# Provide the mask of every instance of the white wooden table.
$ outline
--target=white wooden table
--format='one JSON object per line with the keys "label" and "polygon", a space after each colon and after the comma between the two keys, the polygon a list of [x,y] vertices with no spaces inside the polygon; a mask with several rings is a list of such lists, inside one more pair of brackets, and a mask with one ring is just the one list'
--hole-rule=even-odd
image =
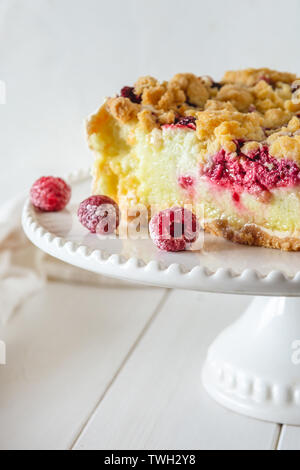
{"label": "white wooden table", "polygon": [[7,366],[0,366],[0,449],[7,449],[182,449],[300,449],[300,429],[261,422],[234,414],[220,407],[209,398],[201,387],[200,372],[208,346],[215,336],[244,309],[250,299],[246,297],[217,295],[147,288],[98,288],[66,284],[50,283],[45,289],[27,301],[6,327],[1,329],[0,336],[7,344]]}

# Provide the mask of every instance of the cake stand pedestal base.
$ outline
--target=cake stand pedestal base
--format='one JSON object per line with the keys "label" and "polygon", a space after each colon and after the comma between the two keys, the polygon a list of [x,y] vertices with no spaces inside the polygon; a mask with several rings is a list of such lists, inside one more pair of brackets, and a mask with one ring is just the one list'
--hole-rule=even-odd
{"label": "cake stand pedestal base", "polygon": [[236,412],[255,418],[267,421],[292,425],[300,425],[300,299],[280,297],[269,298],[263,297],[256,297],[243,316],[219,336],[212,345],[209,350],[202,377],[204,386],[209,394],[220,404]]}

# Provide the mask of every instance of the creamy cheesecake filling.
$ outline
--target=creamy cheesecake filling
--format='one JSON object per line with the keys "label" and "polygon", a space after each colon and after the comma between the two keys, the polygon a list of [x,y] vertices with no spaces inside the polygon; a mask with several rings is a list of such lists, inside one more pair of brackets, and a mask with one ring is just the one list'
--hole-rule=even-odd
{"label": "creamy cheesecake filling", "polygon": [[145,134],[137,127],[116,125],[113,132],[115,148],[109,139],[94,135],[93,146],[98,149],[94,171],[94,194],[104,193],[118,201],[121,206],[127,205],[133,208],[139,204],[155,207],[159,210],[184,204],[203,205],[205,220],[226,220],[235,230],[239,230],[246,224],[254,224],[266,230],[284,233],[288,236],[300,232],[300,169],[294,161],[274,159],[268,152],[266,146],[248,156],[227,153],[222,149],[206,161],[199,162],[200,147],[194,131],[190,129],[168,127]]}

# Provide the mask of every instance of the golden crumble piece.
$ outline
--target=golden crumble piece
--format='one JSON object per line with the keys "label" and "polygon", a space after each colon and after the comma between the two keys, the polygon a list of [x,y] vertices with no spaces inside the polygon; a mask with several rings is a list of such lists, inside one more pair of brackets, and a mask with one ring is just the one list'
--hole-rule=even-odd
{"label": "golden crumble piece", "polygon": [[178,73],[180,74],[176,74],[170,81],[170,83],[176,85],[176,86],[184,91],[186,91],[189,85],[190,81],[197,77],[193,74],[187,73]]}
{"label": "golden crumble piece", "polygon": [[286,110],[292,113],[300,113],[300,99],[298,103],[296,99],[295,103],[293,100],[287,100],[284,105]]}
{"label": "golden crumble piece", "polygon": [[222,136],[219,140],[220,147],[221,147],[228,153],[234,154],[236,152],[237,148],[236,144],[229,138]]}
{"label": "golden crumble piece", "polygon": [[[236,145],[233,140],[248,138],[253,135],[252,129],[245,128],[242,122],[234,121],[225,121],[218,126],[215,130],[215,135],[217,139],[220,143],[221,147],[225,148],[225,150],[231,152],[236,151]],[[234,151],[233,149],[232,143],[234,145]]]}
{"label": "golden crumble piece", "polygon": [[286,127],[283,127],[275,133],[272,134],[267,140],[267,142],[270,147],[270,153],[277,158],[286,158],[298,161],[300,161],[300,121],[297,117],[293,117],[290,121]]}
{"label": "golden crumble piece", "polygon": [[166,92],[166,87],[163,85],[159,85],[159,84],[152,87],[144,89],[142,96],[142,104],[144,105],[148,105],[156,107]]}
{"label": "golden crumble piece", "polygon": [[140,77],[136,83],[135,84],[134,88],[137,95],[142,95],[145,89],[147,89],[155,87],[159,84],[157,79],[153,78],[155,77],[147,76],[143,76],[145,77]]}
{"label": "golden crumble piece", "polygon": [[288,123],[291,118],[291,113],[280,108],[276,108],[272,109],[268,109],[264,115],[264,122],[263,126],[267,129],[275,129],[283,126]]}
{"label": "golden crumble piece", "polygon": [[201,79],[196,78],[191,80],[186,91],[189,103],[201,107],[203,107],[210,96],[209,92],[207,88]]}
{"label": "golden crumble piece", "polygon": [[282,136],[290,135],[292,132],[290,126],[293,126],[294,124],[294,120],[292,119],[284,126],[282,126],[278,128],[268,137],[267,141],[270,143],[274,142],[277,139]]}
{"label": "golden crumble piece", "polygon": [[245,143],[241,149],[241,152],[246,155],[248,155],[259,150],[261,148],[262,144],[259,143],[254,141],[250,141],[250,142]]}
{"label": "golden crumble piece", "polygon": [[220,140],[229,139],[233,140],[236,139],[244,138],[248,140],[262,141],[265,136],[262,128],[263,118],[256,113],[246,114],[224,110],[219,111],[206,111],[197,114],[197,135],[200,140],[210,139],[217,136]]}
{"label": "golden crumble piece", "polygon": [[300,130],[300,119],[295,116],[290,120],[290,122],[288,124],[287,129],[293,133],[294,133]]}
{"label": "golden crumble piece", "polygon": [[209,88],[205,82],[201,77],[198,77],[193,74],[177,74],[171,79],[170,84],[175,86],[184,91],[187,97],[189,103],[199,107],[203,107],[210,96]]}
{"label": "golden crumble piece", "polygon": [[151,110],[145,109],[138,114],[138,118],[139,122],[144,130],[147,132],[151,132],[154,128],[158,128],[159,126],[158,121],[157,123],[157,118],[154,113]]}
{"label": "golden crumble piece", "polygon": [[197,113],[199,112],[199,108],[197,107],[193,107],[190,105],[186,103],[182,103],[184,104],[179,105],[176,110],[176,114],[182,116],[192,116],[196,117]]}
{"label": "golden crumble piece", "polygon": [[233,106],[231,102],[226,102],[214,100],[208,100],[205,105],[205,110],[214,111],[226,110],[229,111],[233,112],[237,109]]}
{"label": "golden crumble piece", "polygon": [[238,111],[243,112],[248,112],[250,107],[254,102],[254,98],[251,92],[245,88],[241,86],[228,84],[228,85],[223,86],[217,95],[217,100],[226,102],[230,102]]}
{"label": "golden crumble piece", "polygon": [[107,108],[113,117],[119,121],[126,123],[134,119],[136,119],[137,115],[141,108],[139,104],[132,103],[128,98],[118,97],[116,98],[112,98],[108,99],[107,104]]}
{"label": "golden crumble piece", "polygon": [[292,89],[290,84],[279,82],[278,84],[277,82],[277,87],[276,92],[279,97],[284,100],[290,100],[292,97]]}
{"label": "golden crumble piece", "polygon": [[186,96],[183,90],[181,89],[177,86],[170,83],[169,83],[166,91],[161,98],[158,104],[158,108],[167,111],[171,109],[175,109],[176,107],[181,105],[186,102]]}
{"label": "golden crumble piece", "polygon": [[279,82],[291,84],[296,80],[296,75],[291,73],[279,72],[265,68],[257,69],[249,68],[249,69],[237,71],[230,71],[226,72],[224,76],[222,81],[225,83],[233,83],[242,84],[250,87],[255,86],[258,82],[263,81],[271,84],[275,84]]}
{"label": "golden crumble piece", "polygon": [[255,98],[255,105],[258,110],[262,112],[265,112],[270,109],[275,108],[280,108],[284,109],[284,100],[280,98],[280,97],[273,89],[269,84],[264,81],[260,81],[252,90],[252,92]]}
{"label": "golden crumble piece", "polygon": [[165,124],[170,124],[174,123],[176,116],[176,114],[174,110],[171,110],[166,112],[162,111],[158,111],[158,118],[160,123],[164,125]]}
{"label": "golden crumble piece", "polygon": [[287,136],[282,135],[274,139],[274,136],[269,137],[268,142],[270,146],[270,154],[275,157],[281,159],[287,159],[294,160],[298,162],[300,161],[300,136],[293,136],[285,135]]}

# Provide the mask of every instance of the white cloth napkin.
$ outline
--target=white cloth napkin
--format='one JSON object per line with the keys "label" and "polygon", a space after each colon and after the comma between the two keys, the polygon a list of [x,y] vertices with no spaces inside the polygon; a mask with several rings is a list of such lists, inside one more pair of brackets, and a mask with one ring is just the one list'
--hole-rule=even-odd
{"label": "white cloth napkin", "polygon": [[26,237],[21,227],[21,220],[22,210],[25,198],[23,194],[6,203],[0,207],[0,323],[4,324],[22,303],[31,295],[43,288],[47,280],[82,283],[94,285],[109,286],[133,286],[131,284],[106,278],[68,265],[52,258],[46,255],[41,251],[33,246]]}
{"label": "white cloth napkin", "polygon": [[0,319],[1,323],[5,323],[18,306],[29,296],[42,287],[45,279],[41,270],[41,254],[29,245],[21,229],[21,213],[24,200],[24,196],[20,196],[0,206]]}

